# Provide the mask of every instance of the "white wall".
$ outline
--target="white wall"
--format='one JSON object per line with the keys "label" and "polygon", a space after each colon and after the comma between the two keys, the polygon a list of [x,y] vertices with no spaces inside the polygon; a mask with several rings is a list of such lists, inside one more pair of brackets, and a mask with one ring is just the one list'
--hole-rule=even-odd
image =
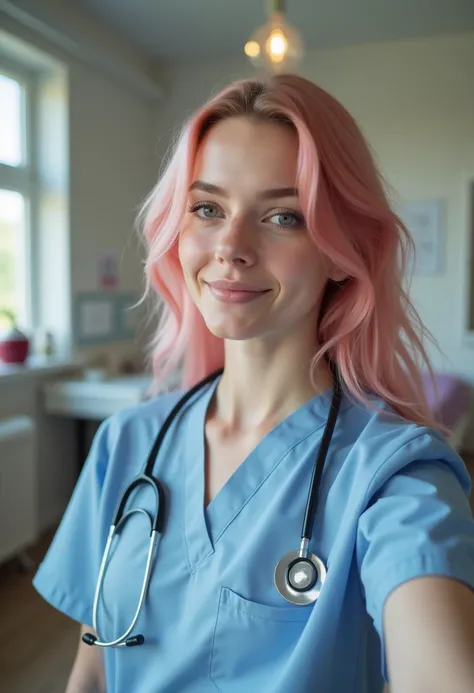
{"label": "white wall", "polygon": [[121,287],[133,289],[141,287],[141,268],[138,259],[134,221],[138,205],[154,183],[154,146],[156,113],[149,105],[82,65],[76,64],[70,68],[70,85],[71,231],[72,285],[74,290],[96,289],[97,285],[97,258],[103,251],[114,250],[121,256]]}
{"label": "white wall", "polygon": [[[468,203],[466,198],[468,177],[474,178],[474,34],[470,33],[429,39],[382,43],[310,52],[301,70],[302,75],[316,82],[340,100],[357,119],[376,153],[382,172],[401,198],[416,200],[442,197],[447,200],[447,238],[446,271],[438,276],[413,279],[412,296],[427,327],[431,330],[448,358],[444,359],[431,349],[432,358],[437,367],[464,375],[474,382],[474,348],[463,343],[464,284],[467,261]],[[168,69],[165,76],[170,95],[165,111],[160,111],[159,120],[162,152],[166,149],[173,129],[210,94],[232,79],[255,74],[244,58],[230,63],[204,64]]]}
{"label": "white wall", "polygon": [[[98,289],[98,260],[103,253],[115,252],[119,263],[119,290],[132,290],[138,294],[142,289],[142,269],[138,236],[134,225],[137,211],[143,199],[154,184],[156,176],[154,154],[156,111],[151,105],[84,65],[77,63],[70,66],[70,234],[71,284],[72,294]],[[139,347],[133,343],[116,344],[112,347],[82,349],[81,353],[104,356],[109,362],[113,371],[124,356],[137,354],[145,341],[143,336]]]}

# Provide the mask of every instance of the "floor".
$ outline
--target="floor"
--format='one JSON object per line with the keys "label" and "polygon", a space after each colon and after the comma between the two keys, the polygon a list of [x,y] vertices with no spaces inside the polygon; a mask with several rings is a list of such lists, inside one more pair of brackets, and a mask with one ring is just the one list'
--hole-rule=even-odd
{"label": "floor", "polygon": [[[0,693],[64,693],[66,684],[78,642],[79,630],[77,625],[51,607],[39,597],[31,585],[32,572],[21,570],[16,560],[0,567]],[[30,552],[31,557],[37,564],[45,552],[51,539],[51,535],[46,535]],[[474,480],[474,454],[464,458]],[[471,497],[474,512],[474,492]]]}
{"label": "floor", "polygon": [[[5,693],[64,693],[69,673],[78,641],[79,631],[78,625],[51,607],[36,593],[31,584],[32,572],[23,570],[17,561],[13,561],[0,568],[0,692]],[[49,544],[51,536],[45,536],[29,553],[35,563],[40,561]]]}

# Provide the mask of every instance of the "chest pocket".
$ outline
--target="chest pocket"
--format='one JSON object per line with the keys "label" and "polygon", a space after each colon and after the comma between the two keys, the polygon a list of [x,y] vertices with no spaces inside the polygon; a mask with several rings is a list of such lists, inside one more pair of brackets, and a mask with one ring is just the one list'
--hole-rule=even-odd
{"label": "chest pocket", "polygon": [[221,591],[211,652],[210,677],[217,689],[223,693],[242,693],[242,691],[273,691],[277,689],[277,683],[305,626],[313,606],[293,606],[275,607],[259,604],[243,598],[228,588],[222,587]]}

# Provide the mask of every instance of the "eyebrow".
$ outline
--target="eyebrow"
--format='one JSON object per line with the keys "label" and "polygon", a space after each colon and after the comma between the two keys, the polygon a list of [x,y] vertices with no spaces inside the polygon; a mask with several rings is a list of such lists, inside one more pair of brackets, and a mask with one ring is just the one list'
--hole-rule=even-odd
{"label": "eyebrow", "polygon": [[[261,192],[258,196],[260,199],[265,200],[286,197],[298,197],[298,192],[297,188],[291,187],[286,187],[282,188],[269,189]],[[189,191],[198,190],[212,194],[218,195],[227,199],[229,196],[225,189],[216,185],[204,182],[204,181],[197,180],[190,186]]]}

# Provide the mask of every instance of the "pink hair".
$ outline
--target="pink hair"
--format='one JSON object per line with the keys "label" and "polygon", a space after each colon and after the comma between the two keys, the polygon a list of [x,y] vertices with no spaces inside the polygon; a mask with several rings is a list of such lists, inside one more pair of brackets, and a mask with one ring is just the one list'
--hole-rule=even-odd
{"label": "pink hair", "polygon": [[355,398],[367,405],[367,393],[378,395],[407,420],[443,430],[431,413],[425,397],[421,371],[422,366],[434,377],[422,338],[429,336],[403,287],[408,251],[414,249],[411,237],[400,219],[391,208],[368,145],[354,119],[337,100],[311,82],[295,75],[282,75],[264,82],[254,79],[237,81],[223,90],[193,115],[185,125],[165,171],[145,202],[140,218],[149,251],[146,264],[147,294],[155,290],[164,302],[151,352],[156,391],[175,368],[182,367],[182,386],[188,387],[224,365],[224,342],[210,332],[186,289],[178,256],[177,244],[197,149],[204,135],[214,123],[229,117],[244,116],[280,122],[295,129],[299,140],[297,184],[309,234],[324,255],[348,277],[337,286],[330,281],[332,297],[320,323],[320,348],[314,356],[311,375],[322,358],[329,357],[336,364],[345,387]]}

